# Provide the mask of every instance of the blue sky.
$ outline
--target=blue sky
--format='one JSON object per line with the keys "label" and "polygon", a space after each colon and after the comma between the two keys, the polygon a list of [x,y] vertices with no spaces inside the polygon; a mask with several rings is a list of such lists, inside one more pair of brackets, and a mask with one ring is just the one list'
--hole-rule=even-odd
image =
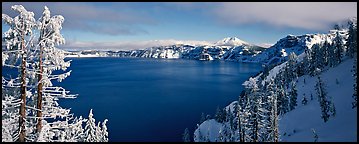
{"label": "blue sky", "polygon": [[[23,4],[28,11],[34,11],[36,20],[40,16],[45,5],[49,7],[52,15],[63,15],[65,19],[62,32],[67,42],[63,47],[69,49],[77,47],[85,47],[97,49],[103,48],[120,49],[130,49],[150,46],[149,41],[158,40],[190,40],[214,42],[222,39],[226,37],[237,37],[247,42],[260,45],[265,44],[272,44],[289,34],[298,35],[309,33],[326,33],[336,23],[340,23],[349,18],[357,15],[357,3],[353,2],[333,3],[334,2],[322,3],[294,3],[272,2],[268,3],[264,2],[237,2],[233,3],[207,2],[131,2],[127,3],[121,2],[81,2],[77,3],[59,2],[38,3],[26,2],[6,3],[2,2],[2,12],[11,16],[17,15],[9,8],[15,4]],[[3,25],[2,32],[9,28]]]}

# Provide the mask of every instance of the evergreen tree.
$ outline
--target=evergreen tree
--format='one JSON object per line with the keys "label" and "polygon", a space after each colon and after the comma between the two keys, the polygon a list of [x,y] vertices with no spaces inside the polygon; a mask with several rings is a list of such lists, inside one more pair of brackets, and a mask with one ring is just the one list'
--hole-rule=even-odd
{"label": "evergreen tree", "polygon": [[335,66],[341,63],[342,61],[342,57],[344,53],[345,48],[343,42],[342,37],[338,31],[336,32],[336,36],[333,41],[333,46],[332,44],[334,51],[334,66]]}
{"label": "evergreen tree", "polygon": [[269,105],[271,106],[270,109],[270,114],[269,119],[270,117],[269,123],[270,121],[269,129],[268,133],[269,135],[266,140],[266,141],[273,142],[278,142],[279,140],[279,135],[278,128],[279,130],[278,123],[278,115],[277,98],[277,94],[275,90],[276,88],[276,86],[273,79],[270,79],[270,81],[267,88],[268,99],[270,103]]}
{"label": "evergreen tree", "polygon": [[106,124],[108,120],[109,119],[105,119],[103,123],[102,124],[102,130],[101,137],[100,141],[103,142],[108,142],[108,133]]}
{"label": "evergreen tree", "polygon": [[296,108],[294,107],[297,106],[297,95],[296,84],[295,82],[291,82],[291,86],[290,97],[289,109],[290,111]]}
{"label": "evergreen tree", "polygon": [[199,124],[200,122],[200,124],[207,120],[204,113],[202,111],[201,116]]}
{"label": "evergreen tree", "polygon": [[[70,110],[60,107],[57,101],[60,98],[75,98],[75,95],[69,95],[67,91],[62,87],[54,86],[51,81],[56,79],[59,83],[69,75],[71,71],[61,74],[52,74],[53,71],[63,70],[64,72],[70,65],[70,61],[64,62],[65,54],[54,45],[62,45],[65,41],[60,32],[64,18],[60,15],[50,17],[50,12],[46,5],[43,14],[38,21],[34,21],[34,14],[27,11],[22,5],[15,5],[11,8],[19,13],[14,19],[3,13],[1,18],[11,27],[3,36],[6,47],[2,52],[2,66],[19,68],[20,77],[16,77],[15,79],[2,76],[3,104],[3,120],[7,125],[2,126],[3,129],[8,129],[4,134],[11,137],[5,139],[10,140],[23,142],[25,141],[44,141],[48,142],[65,141],[83,141],[83,136],[82,123],[84,120],[75,118],[70,114]],[[98,134],[107,137],[107,129],[104,121],[103,126],[106,130],[98,128]],[[18,126],[14,124],[18,118]],[[48,118],[52,118],[55,120],[47,121]],[[14,114],[19,112],[19,116]],[[44,132],[41,131],[44,127]]]}
{"label": "evergreen tree", "polygon": [[317,92],[318,100],[320,104],[321,110],[321,117],[323,118],[324,122],[326,122],[328,121],[330,116],[334,116],[335,114],[335,108],[333,103],[329,100],[331,98],[328,98],[327,93],[325,87],[325,85],[319,76],[318,75],[318,80],[316,85],[315,86]]}
{"label": "evergreen tree", "polygon": [[289,100],[286,93],[284,88],[282,87],[284,86],[278,85],[277,84],[277,89],[276,93],[278,94],[277,98],[278,104],[277,102],[278,108],[278,114],[282,115],[286,113],[287,111],[288,113],[289,101]]}
{"label": "evergreen tree", "polygon": [[314,142],[318,142],[318,138],[319,138],[317,134],[313,128],[312,131],[314,139]]}
{"label": "evergreen tree", "polygon": [[184,131],[183,136],[182,138],[183,142],[191,142],[190,139],[189,131],[187,127]]}
{"label": "evergreen tree", "polygon": [[357,57],[355,54],[354,58],[353,71],[353,75],[354,81],[353,88],[354,92],[352,96],[354,100],[352,103],[352,108],[358,107],[357,106]]}
{"label": "evergreen tree", "polygon": [[302,101],[303,106],[304,104],[305,106],[308,102],[307,98],[306,97],[304,93]]}
{"label": "evergreen tree", "polygon": [[246,118],[246,113],[244,112],[238,102],[237,117],[238,130],[239,140],[241,142],[245,142],[245,126],[246,122],[247,122],[245,118]]}
{"label": "evergreen tree", "polygon": [[222,122],[225,120],[225,115],[226,115],[223,110],[224,109],[220,109],[217,105],[217,107],[215,115],[215,119],[216,121],[221,123]]}
{"label": "evergreen tree", "polygon": [[[18,68],[20,72],[19,77],[21,78],[16,78],[17,82],[21,84],[19,85],[20,89],[20,97],[17,97],[20,99],[18,108],[20,110],[18,111],[20,116],[18,122],[18,136],[15,136],[15,140],[21,142],[25,142],[26,132],[25,121],[26,123],[26,111],[25,106],[27,102],[26,99],[27,95],[29,97],[28,89],[27,85],[28,85],[27,81],[28,75],[27,76],[28,68],[28,58],[27,60],[29,50],[32,45],[32,40],[34,37],[33,33],[33,29],[36,25],[34,17],[34,13],[28,11],[21,5],[15,5],[10,8],[18,13],[17,17],[12,18],[6,14],[2,14],[2,18],[5,22],[5,23],[9,25],[9,30],[5,32],[3,39],[5,41],[6,47],[5,52],[2,52],[2,55],[6,58],[2,58],[3,66],[16,67]],[[8,65],[4,61],[10,57],[16,58]],[[15,65],[20,63],[20,65],[15,66]],[[16,62],[19,60],[21,62]]]}
{"label": "evergreen tree", "polygon": [[324,68],[324,66],[328,66],[329,53],[329,49],[330,45],[328,41],[326,39],[325,42],[323,44],[321,52],[323,54],[321,59],[324,61],[322,63]]}
{"label": "evergreen tree", "polygon": [[98,134],[97,136],[96,133],[97,127],[95,123],[95,118],[94,120],[92,110],[91,108],[89,115],[89,117],[86,123],[85,130],[85,140],[83,141],[88,142],[98,142],[99,140]]}
{"label": "evergreen tree", "polygon": [[340,30],[340,28],[338,24],[335,24],[333,28],[335,29],[333,30],[338,30],[336,31]]}
{"label": "evergreen tree", "polygon": [[319,53],[320,49],[320,45],[318,44],[314,44],[311,48],[310,60],[308,64],[309,66],[309,67],[308,71],[311,76],[313,76],[317,74],[316,69],[321,67],[321,62],[320,64],[319,60],[320,62],[318,54],[319,55],[320,55]]}
{"label": "evergreen tree", "polygon": [[334,67],[336,64],[335,50],[336,50],[333,43],[331,44],[329,44],[328,47],[328,64],[330,67]]}
{"label": "evergreen tree", "polygon": [[348,24],[349,26],[348,37],[347,41],[345,45],[346,45],[348,51],[347,51],[346,55],[352,58],[353,58],[355,54],[357,51],[357,30],[356,19],[353,21],[349,21]]}

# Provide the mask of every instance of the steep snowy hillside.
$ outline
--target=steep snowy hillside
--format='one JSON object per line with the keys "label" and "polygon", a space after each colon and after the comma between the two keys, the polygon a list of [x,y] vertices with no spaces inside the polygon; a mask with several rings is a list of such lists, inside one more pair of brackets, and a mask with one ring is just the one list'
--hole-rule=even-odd
{"label": "steep snowy hillside", "polygon": [[275,44],[269,48],[268,48],[263,52],[257,56],[257,59],[262,62],[263,62],[268,65],[272,64],[276,64],[286,60],[287,56],[292,52],[294,52],[297,56],[305,51],[305,49],[310,49],[312,45],[318,43],[322,43],[326,40],[332,41],[330,40],[334,37],[332,35],[328,34],[307,34],[305,35],[297,36],[291,35],[285,36],[287,37],[281,39]]}
{"label": "steep snowy hillside", "polygon": [[[317,82],[317,76],[313,77],[306,75],[299,78],[297,84],[298,99],[297,103],[299,104],[297,108],[289,112],[282,117],[280,117],[279,125],[279,129],[282,141],[314,141],[314,136],[312,130],[313,128],[318,136],[318,141],[321,142],[321,141],[354,142],[357,140],[357,108],[353,109],[351,104],[353,101],[352,94],[353,96],[353,87],[354,81],[352,74],[353,59],[348,59],[336,67],[324,72],[319,75],[326,86],[327,95],[331,97],[336,109],[336,113],[335,117],[331,117],[325,124],[321,116],[321,111],[316,92],[315,85]],[[304,94],[308,100],[308,105],[303,105],[301,104]],[[311,95],[313,96],[313,100],[310,99]]]}
{"label": "steep snowy hillside", "polygon": [[[298,78],[296,85],[298,95],[297,102],[298,106],[293,110],[279,117],[279,125],[280,141],[288,141],[286,142],[295,141],[295,142],[302,141],[311,142],[315,141],[314,135],[312,131],[313,128],[318,136],[317,141],[338,141],[355,142],[357,139],[357,108],[352,109],[353,96],[353,87],[354,81],[352,75],[353,59],[348,59],[339,65],[324,72],[319,75],[326,85],[327,95],[331,97],[334,103],[336,111],[335,117],[330,117],[326,124],[321,117],[321,110],[315,88],[315,84],[317,83],[317,76],[312,77],[308,75],[304,75]],[[207,141],[238,141],[238,130],[228,130],[230,126],[234,123],[230,121],[221,123],[214,119],[210,119],[197,126],[199,127],[194,132],[194,142]],[[234,101],[224,109],[232,108],[230,114],[234,121],[237,121],[237,112],[233,111],[237,101]],[[303,105],[302,102],[304,95],[308,101],[307,105]],[[224,137],[223,134],[229,135],[231,137]]]}

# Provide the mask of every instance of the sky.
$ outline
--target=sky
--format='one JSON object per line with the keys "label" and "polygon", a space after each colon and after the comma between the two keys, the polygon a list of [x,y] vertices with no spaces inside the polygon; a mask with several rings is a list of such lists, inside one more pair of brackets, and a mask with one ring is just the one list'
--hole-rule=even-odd
{"label": "sky", "polygon": [[[301,35],[311,33],[326,33],[332,28],[334,24],[342,23],[352,17],[357,17],[357,2],[111,2],[2,2],[2,13],[13,17],[17,15],[11,8],[12,5],[19,4],[23,5],[28,11],[33,11],[37,20],[40,17],[45,6],[47,6],[51,12],[51,16],[58,15],[64,16],[65,20],[63,24],[62,34],[66,40],[66,44],[59,47],[70,50],[90,49],[107,50],[117,50],[140,49],[157,45],[162,45],[175,43],[179,41],[183,43],[213,43],[227,37],[237,37],[249,43],[264,46],[268,46],[275,43],[280,39],[290,34],[295,35]],[[2,22],[2,33],[9,29],[4,22]]]}

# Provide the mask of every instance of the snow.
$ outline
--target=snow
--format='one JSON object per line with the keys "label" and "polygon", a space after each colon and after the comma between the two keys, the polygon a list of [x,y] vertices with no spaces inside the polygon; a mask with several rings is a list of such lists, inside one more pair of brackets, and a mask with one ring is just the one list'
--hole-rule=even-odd
{"label": "snow", "polygon": [[215,45],[220,46],[237,46],[248,45],[250,44],[236,37],[227,37],[215,43]]}
{"label": "snow", "polygon": [[[326,85],[327,95],[331,97],[336,109],[336,117],[330,117],[328,122],[324,123],[324,121],[321,117],[321,111],[317,97],[315,86],[317,80],[317,76],[312,77],[308,75],[305,75],[298,78],[296,86],[298,95],[297,103],[298,105],[295,109],[279,117],[279,123],[280,141],[287,142],[313,142],[314,140],[312,129],[317,133],[319,142],[353,142],[357,141],[357,108],[352,109],[353,96],[353,87],[354,81],[352,74],[353,59],[346,59],[339,65],[333,68],[330,68],[319,75]],[[194,133],[195,137],[199,137],[198,130],[200,130],[201,134],[205,136],[209,133],[209,141],[216,141],[219,136],[219,131],[224,128],[225,124],[219,123],[212,119],[210,119],[200,124]],[[284,63],[271,70],[266,79],[267,80],[275,76],[278,72],[287,63]],[[243,84],[249,86],[258,79],[254,78],[251,78]],[[238,101],[234,101],[224,109],[228,110],[229,106],[233,110]],[[307,105],[301,105],[304,93],[308,101]],[[338,79],[339,84],[335,83]],[[300,57],[305,56],[302,53]],[[311,95],[313,96],[313,100],[311,100]]]}
{"label": "snow", "polygon": [[[326,89],[328,93],[328,96],[332,97],[336,110],[336,117],[331,117],[326,124],[321,117],[321,111],[314,86],[317,81],[317,77],[311,77],[307,75],[300,77],[297,84],[298,94],[298,107],[292,111],[289,112],[280,118],[279,124],[281,137],[282,141],[314,141],[313,134],[311,129],[315,130],[319,137],[318,141],[329,142],[327,141],[338,142],[355,142],[357,139],[357,108],[352,109],[351,101],[352,103],[353,86],[354,82],[351,71],[353,63],[353,59],[349,59],[336,67],[322,73],[320,76],[326,85]],[[300,104],[303,97],[304,93],[308,100],[308,104],[304,106]],[[310,95],[313,94],[313,101],[310,100]],[[339,84],[336,84],[336,79],[339,79]],[[282,135],[287,132],[286,136]],[[296,133],[292,132],[296,129]],[[304,78],[306,82],[304,85]]]}
{"label": "snow", "polygon": [[195,130],[194,134],[197,136],[201,135],[199,133],[200,130],[202,136],[207,137],[212,142],[217,141],[217,139],[219,136],[219,131],[222,129],[223,125],[224,124],[219,123],[215,120],[214,119],[210,119],[205,121],[200,125],[198,129]]}
{"label": "snow", "polygon": [[284,57],[288,56],[288,55],[285,49],[283,49],[281,50],[282,54],[281,56]]}

